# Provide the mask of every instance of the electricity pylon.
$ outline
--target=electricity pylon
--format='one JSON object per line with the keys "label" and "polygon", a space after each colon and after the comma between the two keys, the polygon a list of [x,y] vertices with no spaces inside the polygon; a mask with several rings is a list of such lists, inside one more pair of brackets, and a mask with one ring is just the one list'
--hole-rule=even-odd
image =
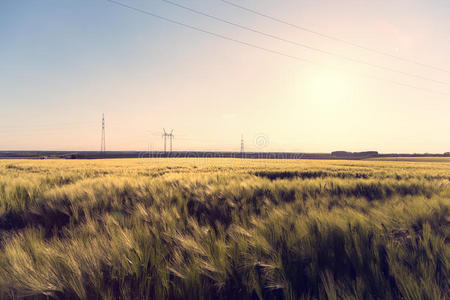
{"label": "electricity pylon", "polygon": [[102,127],[101,144],[101,151],[103,154],[106,150],[105,132],[105,123],[104,114],[102,114]]}
{"label": "electricity pylon", "polygon": [[172,129],[169,135],[170,143],[170,152],[172,152],[173,139],[174,137],[173,133],[173,129]]}
{"label": "electricity pylon", "polygon": [[164,152],[168,151],[167,150],[167,137],[169,138],[170,148],[170,152],[172,152],[174,134],[173,136],[173,128],[170,133],[167,133],[163,127],[163,132],[162,137],[164,140]]}

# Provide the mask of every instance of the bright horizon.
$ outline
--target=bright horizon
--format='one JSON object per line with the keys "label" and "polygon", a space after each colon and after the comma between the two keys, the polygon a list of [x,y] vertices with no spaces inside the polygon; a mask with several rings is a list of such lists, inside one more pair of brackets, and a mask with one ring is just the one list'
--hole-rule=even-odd
{"label": "bright horizon", "polygon": [[[106,150],[159,150],[163,148],[162,129],[174,130],[174,150],[239,151],[242,133],[247,151],[329,152],[338,150],[355,151],[375,150],[384,153],[441,153],[450,151],[450,71],[450,19],[450,3],[446,1],[401,0],[397,1],[283,1],[229,0],[232,2],[309,29],[359,45],[442,69],[438,70],[378,54],[312,34],[236,8],[219,0],[203,1],[172,0],[172,2],[284,39],[372,64],[368,66],[250,32],[193,13],[159,0],[119,0],[121,3],[256,46],[314,62],[305,62],[227,40],[163,21],[104,0],[58,1],[27,1],[7,0],[0,3],[0,150],[100,150],[102,112],[106,116]],[[261,137],[264,141],[263,148],[256,145]]]}

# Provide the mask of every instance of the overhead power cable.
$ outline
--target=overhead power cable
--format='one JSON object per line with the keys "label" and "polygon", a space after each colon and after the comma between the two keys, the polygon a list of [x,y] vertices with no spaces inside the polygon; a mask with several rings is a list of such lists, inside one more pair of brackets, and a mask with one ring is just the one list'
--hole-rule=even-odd
{"label": "overhead power cable", "polygon": [[450,74],[450,70],[424,63],[411,59],[403,57],[379,50],[365,46],[346,40],[327,34],[322,33],[306,27],[297,25],[279,18],[268,15],[269,14],[262,13],[253,9],[239,5],[230,1],[224,0],[219,0],[224,3],[240,9],[254,14],[291,27],[307,32],[311,33],[318,36],[342,43],[380,55],[392,58],[406,62],[418,65],[418,66],[425,67]]}
{"label": "overhead power cable", "polygon": [[444,92],[436,91],[432,89],[424,88],[404,83],[386,79],[369,74],[353,72],[340,68],[336,67],[332,67],[299,57],[275,50],[260,46],[244,41],[233,38],[194,26],[172,19],[132,6],[126,4],[115,0],[104,0],[106,1],[130,10],[144,14],[174,24],[181,26],[213,36],[240,44],[257,49],[270,53],[289,58],[299,61],[309,63],[330,69],[334,69],[363,76],[381,81],[387,82],[398,85],[420,90],[444,95],[450,95],[449,93]]}
{"label": "overhead power cable", "polygon": [[340,58],[349,61],[392,72],[424,80],[430,81],[436,83],[450,86],[450,83],[407,72],[375,64],[336,53],[311,46],[307,44],[287,39],[255,29],[233,22],[196,10],[190,7],[179,4],[169,0],[159,0],[169,4],[189,11],[224,23],[255,33],[274,39],[297,46],[328,55]]}

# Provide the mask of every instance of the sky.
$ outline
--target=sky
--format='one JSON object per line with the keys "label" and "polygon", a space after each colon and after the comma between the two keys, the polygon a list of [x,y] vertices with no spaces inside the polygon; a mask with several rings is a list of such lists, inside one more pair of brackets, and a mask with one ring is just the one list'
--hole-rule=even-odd
{"label": "sky", "polygon": [[[218,0],[170,0],[179,4],[276,37],[272,38],[201,16],[159,0],[117,0],[124,4],[248,44],[240,43],[164,21],[104,0],[1,0],[0,5],[0,150],[99,150],[101,141],[101,117],[105,113],[107,150],[162,150],[162,129],[174,130],[174,150],[210,150],[239,151],[242,134],[246,151],[328,152],[338,150],[357,151],[374,150],[384,153],[442,153],[450,150],[450,4],[447,0],[392,0],[364,1],[307,0],[297,1],[229,0],[235,3],[314,31],[405,59],[392,58],[320,36],[242,10]],[[413,60],[436,68],[421,66],[404,60]]]}

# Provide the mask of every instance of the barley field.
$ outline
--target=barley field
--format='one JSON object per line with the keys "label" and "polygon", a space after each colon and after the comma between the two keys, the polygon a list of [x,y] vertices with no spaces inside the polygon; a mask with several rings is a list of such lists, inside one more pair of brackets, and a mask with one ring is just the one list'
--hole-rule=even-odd
{"label": "barley field", "polygon": [[235,159],[161,159],[71,160],[0,160],[0,299],[53,299],[450,299],[449,285],[450,233],[450,159],[432,159],[411,161],[256,160]]}

